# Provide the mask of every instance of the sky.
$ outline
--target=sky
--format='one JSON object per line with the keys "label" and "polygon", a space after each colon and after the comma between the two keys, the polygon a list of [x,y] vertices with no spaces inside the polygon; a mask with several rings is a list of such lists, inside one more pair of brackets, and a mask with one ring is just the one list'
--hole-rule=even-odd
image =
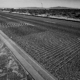
{"label": "sky", "polygon": [[80,8],[80,0],[0,0],[0,7],[3,8],[1,7],[6,8],[13,8],[26,7],[43,7],[41,6],[46,7],[57,7],[55,6],[69,7],[76,8]]}

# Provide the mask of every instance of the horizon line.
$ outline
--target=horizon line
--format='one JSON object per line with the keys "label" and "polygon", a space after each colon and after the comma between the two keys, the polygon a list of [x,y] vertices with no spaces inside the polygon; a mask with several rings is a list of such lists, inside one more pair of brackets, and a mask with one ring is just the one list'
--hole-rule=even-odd
{"label": "horizon line", "polygon": [[44,7],[32,6],[31,7],[29,6],[26,7],[26,6],[22,7],[0,7],[1,8],[15,8],[13,9],[18,8],[56,8],[60,7],[65,8],[69,8],[76,9],[80,9],[80,8],[75,7],[71,7],[61,6],[55,6],[51,7],[53,6],[49,7]]}

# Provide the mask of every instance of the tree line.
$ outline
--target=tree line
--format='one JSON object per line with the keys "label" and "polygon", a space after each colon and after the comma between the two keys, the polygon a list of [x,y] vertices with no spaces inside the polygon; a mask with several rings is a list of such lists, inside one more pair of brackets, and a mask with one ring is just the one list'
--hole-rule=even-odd
{"label": "tree line", "polygon": [[8,9],[3,9],[11,12],[27,13],[30,13],[32,15],[40,15],[45,14],[47,16],[61,16],[73,18],[79,18],[80,20],[80,9],[18,9],[10,8],[6,8]]}

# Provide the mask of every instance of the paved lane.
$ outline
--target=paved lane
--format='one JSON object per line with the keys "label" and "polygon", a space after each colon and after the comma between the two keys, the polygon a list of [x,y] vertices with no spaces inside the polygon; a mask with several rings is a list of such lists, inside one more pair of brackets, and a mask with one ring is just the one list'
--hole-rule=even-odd
{"label": "paved lane", "polygon": [[80,33],[79,31],[80,29],[80,23],[78,22],[68,21],[64,20],[52,19],[43,18],[31,16],[24,16],[16,14],[4,13],[1,12],[0,15],[1,15],[6,18],[9,19],[10,17],[10,20],[15,20],[13,19],[18,20],[28,22],[36,26],[48,28],[46,29],[57,29],[71,32]]}

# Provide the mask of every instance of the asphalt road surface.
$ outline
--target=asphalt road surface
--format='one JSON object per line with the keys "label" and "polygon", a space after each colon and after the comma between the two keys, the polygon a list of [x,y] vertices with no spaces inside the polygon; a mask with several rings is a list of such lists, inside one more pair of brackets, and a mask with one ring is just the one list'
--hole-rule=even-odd
{"label": "asphalt road surface", "polygon": [[[2,18],[8,19],[8,20],[13,21],[13,20],[15,21],[15,20],[25,21],[25,22],[28,22],[34,26],[44,27],[48,29],[59,29],[59,30],[69,31],[69,32],[75,32],[75,33],[79,33],[79,30],[80,30],[80,23],[75,21],[60,20],[60,19],[49,19],[49,18],[34,17],[34,16],[23,16],[23,15],[19,15],[19,14],[3,13],[3,12],[0,12],[0,15]],[[16,19],[14,20],[14,19]]]}
{"label": "asphalt road surface", "polygon": [[80,68],[79,70],[80,53],[80,24],[79,22],[63,20],[56,19],[40,18],[42,17],[26,16],[17,14],[7,13],[0,12],[0,29],[10,38],[17,44],[22,48],[37,62],[45,69],[46,69],[51,76],[54,76],[60,80],[79,80],[80,77],[79,72]]}

